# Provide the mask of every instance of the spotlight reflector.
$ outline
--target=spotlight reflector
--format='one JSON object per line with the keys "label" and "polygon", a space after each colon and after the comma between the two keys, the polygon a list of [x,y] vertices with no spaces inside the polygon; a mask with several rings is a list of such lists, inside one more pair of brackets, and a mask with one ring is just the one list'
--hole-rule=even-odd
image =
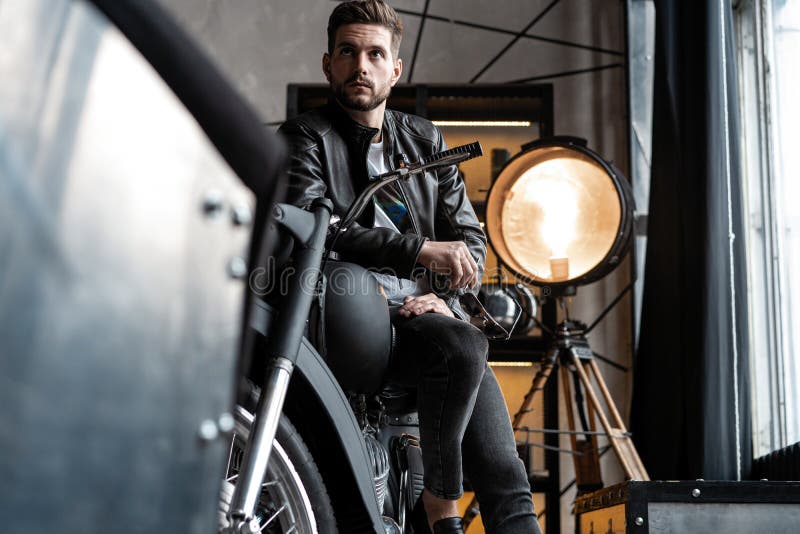
{"label": "spotlight reflector", "polygon": [[522,147],[522,151],[506,163],[489,191],[486,209],[486,229],[491,245],[502,262],[520,279],[537,286],[576,287],[602,278],[618,265],[631,245],[634,204],[631,186],[621,172],[586,146],[586,140],[570,137],[556,137],[534,141]]}

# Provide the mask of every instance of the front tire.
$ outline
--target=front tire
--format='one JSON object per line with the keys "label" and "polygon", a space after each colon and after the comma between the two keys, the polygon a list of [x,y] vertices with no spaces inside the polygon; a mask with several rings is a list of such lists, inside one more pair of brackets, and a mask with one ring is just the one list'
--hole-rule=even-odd
{"label": "front tire", "polygon": [[[282,415],[279,424],[256,512],[256,519],[262,532],[272,534],[318,534],[333,534],[337,532],[334,514],[324,483],[311,455],[299,434],[286,416]],[[235,428],[230,451],[226,478],[223,482],[220,501],[220,532],[228,526],[227,513],[246,442],[249,436],[253,415],[243,407],[237,405],[235,411]]]}

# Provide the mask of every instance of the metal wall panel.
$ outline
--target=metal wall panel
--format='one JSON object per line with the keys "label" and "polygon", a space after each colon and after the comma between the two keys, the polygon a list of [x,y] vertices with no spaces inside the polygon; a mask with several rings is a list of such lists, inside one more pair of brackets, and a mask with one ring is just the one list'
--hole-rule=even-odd
{"label": "metal wall panel", "polygon": [[233,395],[233,377],[244,285],[232,275],[239,271],[251,229],[233,221],[232,211],[252,208],[253,200],[189,114],[141,56],[93,7],[65,0],[4,0],[0,5],[0,365],[0,515],[3,533],[213,532],[219,480],[226,454],[222,440],[201,440],[200,425],[211,438]]}
{"label": "metal wall panel", "polygon": [[689,505],[682,503],[652,503],[648,505],[649,519],[649,534],[703,534],[715,532],[743,533],[795,534],[800,524],[800,507],[796,504],[769,504],[765,503],[755,504],[732,504],[710,503],[698,505]]}

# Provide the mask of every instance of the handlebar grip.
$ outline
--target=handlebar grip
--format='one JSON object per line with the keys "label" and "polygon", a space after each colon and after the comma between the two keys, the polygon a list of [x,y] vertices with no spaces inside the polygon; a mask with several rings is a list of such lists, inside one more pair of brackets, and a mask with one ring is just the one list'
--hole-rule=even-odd
{"label": "handlebar grip", "polygon": [[479,141],[474,142],[469,144],[459,146],[422,158],[421,164],[425,165],[446,159],[452,159],[451,163],[453,164],[484,155]]}

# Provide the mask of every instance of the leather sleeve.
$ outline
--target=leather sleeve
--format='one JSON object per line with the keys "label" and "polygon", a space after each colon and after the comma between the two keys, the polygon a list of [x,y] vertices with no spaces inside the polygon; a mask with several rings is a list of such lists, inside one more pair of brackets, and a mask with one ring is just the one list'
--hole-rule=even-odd
{"label": "leather sleeve", "polygon": [[[467,245],[480,270],[482,275],[485,269],[486,253],[486,238],[473,208],[468,198],[465,184],[456,166],[452,165],[441,169],[437,172],[438,184],[438,202],[437,225],[444,228],[454,239],[464,241]],[[442,137],[441,132],[437,130],[437,152],[448,149]]]}
{"label": "leather sleeve", "polygon": [[287,203],[306,209],[310,206],[313,200],[325,196],[327,188],[324,178],[320,156],[320,142],[312,132],[297,121],[284,122],[279,131],[287,142],[289,149],[288,184],[286,196]]}
{"label": "leather sleeve", "polygon": [[[376,268],[386,272],[393,272],[397,277],[410,278],[420,251],[426,238],[413,234],[400,234],[385,228],[366,228],[356,223],[340,235],[333,249],[342,255],[342,259],[356,263],[368,268]],[[288,172],[287,202],[306,209],[315,198],[325,196],[327,190],[321,142],[315,133],[297,121],[288,121],[280,129],[289,146],[290,158]]]}
{"label": "leather sleeve", "polygon": [[399,234],[393,230],[386,228],[366,228],[356,223],[341,235],[335,247],[336,251],[342,254],[343,258],[368,268],[375,268],[386,274],[393,274],[399,278],[410,278],[415,267],[417,258],[424,243],[428,239],[411,233]]}

